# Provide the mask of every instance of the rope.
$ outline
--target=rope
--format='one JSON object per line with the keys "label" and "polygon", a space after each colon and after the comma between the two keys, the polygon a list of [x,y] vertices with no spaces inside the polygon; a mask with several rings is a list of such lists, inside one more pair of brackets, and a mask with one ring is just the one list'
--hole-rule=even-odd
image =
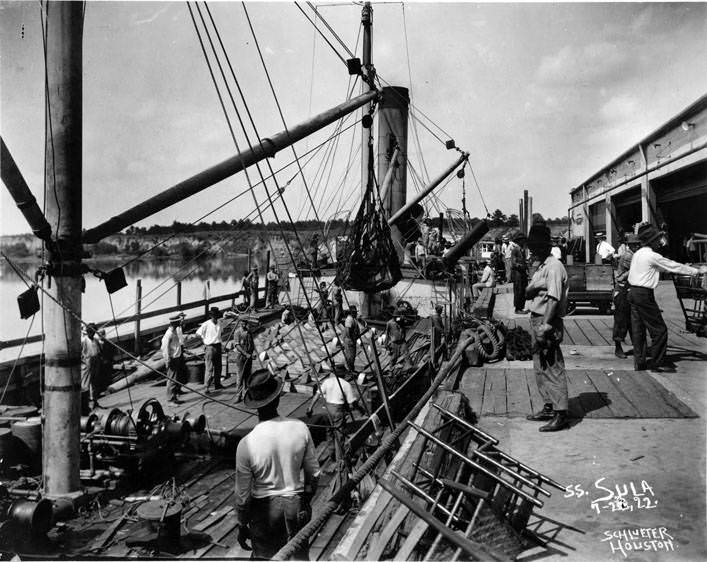
{"label": "rope", "polygon": [[[321,31],[297,2],[294,2],[297,7],[307,19],[314,27],[315,29],[321,36],[340,60],[345,66],[347,64],[345,60],[334,46],[329,40]],[[319,13],[319,18],[324,21],[320,14]]]}
{"label": "rope", "polygon": [[[397,442],[402,434],[408,427],[408,421],[414,420],[439,387],[449,375],[451,371],[459,365],[463,353],[466,347],[473,340],[470,338],[460,342],[454,354],[450,359],[440,370],[428,389],[393,431],[388,435],[377,449],[323,506],[319,515],[308,523],[282,548],[273,556],[272,560],[287,560],[299,549],[309,544],[309,539],[336,509],[341,501],[347,497],[361,481],[365,475],[369,473]],[[429,364],[428,360],[420,369],[426,368]]]}
{"label": "rope", "polygon": [[[21,347],[17,356],[14,361],[5,386],[2,393],[0,397],[0,404],[2,404],[7,390],[11,381],[17,364],[22,354],[25,345],[34,322],[36,315],[32,315],[31,321],[29,325]],[[3,253],[3,257],[7,260],[7,258]]]}

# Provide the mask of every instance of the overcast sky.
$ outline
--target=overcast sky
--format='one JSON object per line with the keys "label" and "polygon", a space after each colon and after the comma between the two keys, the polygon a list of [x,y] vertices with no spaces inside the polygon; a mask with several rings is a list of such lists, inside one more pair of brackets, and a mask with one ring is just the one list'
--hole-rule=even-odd
{"label": "overcast sky", "polygon": [[[412,75],[412,102],[467,151],[488,206],[512,214],[525,187],[534,198],[534,209],[548,217],[566,214],[570,190],[610,160],[707,92],[707,3],[548,4],[388,3],[374,5],[373,60],[380,75],[389,83],[409,87]],[[227,157],[235,150],[185,2],[88,2],[85,14],[84,54],[83,227],[88,228]],[[344,101],[349,79],[345,67],[293,3],[246,4],[288,126]],[[1,63],[0,130],[36,197],[42,202],[44,138],[43,64],[39,2],[0,2]],[[224,2],[209,4],[261,137],[284,129],[269,88],[241,4]],[[356,207],[360,165],[353,164],[347,183],[341,182],[345,168],[360,142],[359,130],[341,136],[330,172],[320,172],[328,182],[315,179],[319,158],[304,168],[321,216]],[[195,220],[248,186],[245,175],[241,174],[144,221],[143,225]],[[357,41],[361,6],[321,4],[321,14],[352,50]],[[455,158],[430,133],[418,126],[427,171],[433,177]],[[3,188],[0,233],[29,231]],[[237,200],[205,220],[229,220],[245,216],[255,207],[251,197]],[[295,179],[286,191],[290,208],[297,219],[305,197],[303,181]],[[447,207],[460,209],[461,183],[454,179],[439,196]],[[484,209],[472,184],[466,183],[471,215],[484,215]],[[410,160],[417,171],[423,168],[412,137],[409,142]],[[296,145],[299,155],[323,140],[321,135]],[[276,168],[292,160],[292,151],[283,151],[271,164]],[[281,186],[296,172],[292,167],[278,176]],[[247,145],[242,133],[237,132],[241,148]],[[255,188],[258,199],[265,197],[262,188]],[[259,181],[254,168],[249,181]]]}

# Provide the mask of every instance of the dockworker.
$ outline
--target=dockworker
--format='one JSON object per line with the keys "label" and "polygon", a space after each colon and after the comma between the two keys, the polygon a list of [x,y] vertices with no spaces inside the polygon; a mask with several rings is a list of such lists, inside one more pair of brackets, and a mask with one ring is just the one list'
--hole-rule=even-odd
{"label": "dockworker", "polygon": [[204,344],[205,375],[204,386],[204,390],[207,394],[213,389],[218,390],[223,388],[221,384],[222,358],[222,325],[221,320],[222,314],[218,307],[211,307],[209,311],[209,319],[202,323],[200,327],[196,330],[196,335],[200,337]]}
{"label": "dockworker", "polygon": [[596,253],[601,257],[602,263],[611,265],[615,250],[606,240],[605,233],[599,232],[595,234],[598,241],[596,249]]}
{"label": "dockworker", "polygon": [[446,343],[445,328],[442,316],[444,310],[443,306],[438,304],[434,308],[434,312],[430,315],[431,333],[430,339],[431,343],[432,364],[436,366],[438,358],[444,356],[446,352]]}
{"label": "dockworker", "polygon": [[552,241],[551,254],[557,259],[562,262],[562,252],[559,246],[559,238],[553,236]]}
{"label": "dockworker", "polygon": [[180,388],[178,384],[185,368],[184,363],[183,351],[184,337],[182,328],[183,314],[178,314],[173,316],[169,317],[169,326],[163,336],[161,343],[161,349],[165,362],[167,377],[167,383],[166,390],[168,403],[179,404],[178,394],[180,394]]}
{"label": "dockworker", "polygon": [[258,294],[259,281],[258,266],[254,265],[251,270],[247,277],[248,280],[250,300],[250,307],[254,310],[256,309]]}
{"label": "dockworker", "polygon": [[360,331],[358,323],[356,319],[357,315],[357,310],[356,306],[351,306],[344,322],[341,339],[346,366],[349,372],[355,372],[355,364],[357,340],[360,338]]}
{"label": "dockworker", "polygon": [[[252,366],[255,349],[254,341],[249,329],[248,321],[240,317],[237,321],[237,325],[232,337],[234,348],[236,371],[236,402],[240,402],[243,398],[244,392],[249,384],[251,377]],[[286,309],[283,313],[283,318],[286,318],[284,313],[292,312]]]}
{"label": "dockworker", "polygon": [[314,391],[310,405],[306,412],[307,417],[311,417],[319,391],[326,404],[325,408],[331,418],[328,432],[329,438],[329,458],[340,464],[344,459],[344,442],[345,438],[344,423],[347,412],[355,408],[365,415],[366,413],[358,402],[351,384],[342,377],[341,378],[335,370],[330,372],[329,376],[314,387]]}
{"label": "dockworker", "polygon": [[504,235],[502,239],[503,242],[501,248],[502,255],[504,260],[506,278],[506,282],[510,282],[512,274],[512,255],[513,243],[509,235]]}
{"label": "dockworker", "polygon": [[613,339],[615,343],[615,356],[622,359],[627,357],[622,347],[626,334],[631,332],[631,310],[628,298],[628,278],[630,266],[634,253],[640,246],[640,242],[637,235],[631,233],[626,236],[626,246],[623,250],[618,260],[617,269],[615,275],[615,285],[613,297],[614,309]]}
{"label": "dockworker", "polygon": [[[249,550],[248,539],[252,544],[252,556],[256,559],[270,559],[306,525],[311,518],[310,500],[317,487],[320,470],[315,454],[313,439],[306,424],[299,420],[282,416],[277,411],[283,381],[265,369],[254,374],[244,400],[245,407],[257,409],[259,422],[238,444],[236,455],[236,482],[235,486],[237,533],[239,545],[243,548]],[[303,541],[303,545],[292,557],[297,560],[309,560],[307,542]]]}
{"label": "dockworker", "polygon": [[567,264],[567,255],[568,249],[567,238],[565,237],[561,237],[560,239],[560,243],[559,245],[561,253],[561,257],[560,259],[563,264]]}
{"label": "dockworker", "polygon": [[243,303],[246,307],[250,305],[250,280],[249,273],[246,269],[243,273],[241,284],[242,293],[243,297]]}
{"label": "dockworker", "polygon": [[279,276],[277,273],[275,265],[271,265],[266,277],[266,308],[275,307],[278,303]]}
{"label": "dockworker", "polygon": [[484,267],[480,281],[472,285],[472,292],[474,299],[477,299],[480,295],[481,290],[488,287],[495,287],[495,273],[490,264],[487,261],[483,260],[478,264]]}
{"label": "dockworker", "polygon": [[409,350],[406,342],[404,329],[401,316],[393,316],[386,324],[385,336],[387,349],[391,357],[391,366],[395,365],[402,356],[404,367],[408,369],[413,367],[409,357]]}
{"label": "dockworker", "polygon": [[[628,276],[629,290],[629,301],[631,308],[631,337],[634,349],[634,369],[638,371],[648,368],[655,372],[674,372],[674,365],[665,362],[668,336],[667,329],[654,295],[654,289],[658,285],[660,271],[688,275],[695,275],[707,272],[707,265],[696,268],[678,263],[660,255],[656,250],[661,247],[665,235],[651,224],[645,223],[639,226],[638,235],[641,246],[633,255]],[[651,339],[651,357],[647,360],[646,337],[647,330]]]}
{"label": "dockworker", "polygon": [[108,342],[105,329],[99,329],[96,334],[101,349],[100,358],[100,375],[96,387],[98,396],[103,392],[110,382],[113,370],[113,361],[114,349],[112,345]]}
{"label": "dockworker", "polygon": [[563,317],[566,313],[568,290],[568,277],[564,266],[550,252],[551,244],[549,227],[542,223],[536,223],[531,228],[528,235],[528,246],[535,259],[541,263],[526,290],[526,297],[532,301],[530,305],[530,323],[534,336],[533,360],[538,390],[544,402],[542,410],[528,416],[529,420],[550,422],[538,428],[542,432],[558,431],[568,426],[568,390],[564,360],[560,346],[563,336]]}
{"label": "dockworker", "polygon": [[513,283],[514,301],[514,310],[516,314],[526,314],[529,312],[525,308],[525,290],[528,283],[528,272],[524,246],[527,240],[526,236],[521,231],[514,236],[511,263],[511,279]]}
{"label": "dockworker", "polygon": [[339,282],[335,279],[331,284],[330,289],[330,296],[333,312],[333,321],[336,326],[341,322],[343,315],[343,292]]}
{"label": "dockworker", "polygon": [[322,281],[319,285],[318,290],[319,303],[318,303],[316,311],[317,310],[316,319],[320,321],[327,321],[329,317],[329,305],[328,294],[329,296],[328,288],[326,282]]}
{"label": "dockworker", "polygon": [[280,319],[281,326],[287,326],[293,323],[294,321],[294,315],[291,309],[289,308],[285,308],[287,309],[284,309]]}
{"label": "dockworker", "polygon": [[81,397],[82,413],[87,416],[90,409],[100,407],[97,401],[98,396],[97,385],[101,369],[101,345],[96,336],[97,326],[93,323],[88,323],[85,328],[81,341],[81,359],[82,363],[81,374]]}

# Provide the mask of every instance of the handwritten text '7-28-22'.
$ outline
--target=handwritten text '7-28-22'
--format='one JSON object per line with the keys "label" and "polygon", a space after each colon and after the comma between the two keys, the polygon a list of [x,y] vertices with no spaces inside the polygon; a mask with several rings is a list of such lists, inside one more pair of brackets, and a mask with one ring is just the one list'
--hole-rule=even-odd
{"label": "handwritten text '7-28-22'", "polygon": [[[586,498],[590,500],[590,505],[599,515],[602,510],[619,511],[632,511],[640,509],[654,509],[658,503],[652,488],[645,480],[641,480],[639,485],[632,482],[610,486],[605,484],[605,478],[603,477],[595,481],[592,487],[586,490],[579,484],[574,484],[567,487],[564,497],[579,499]],[[600,494],[600,497],[595,497]]]}

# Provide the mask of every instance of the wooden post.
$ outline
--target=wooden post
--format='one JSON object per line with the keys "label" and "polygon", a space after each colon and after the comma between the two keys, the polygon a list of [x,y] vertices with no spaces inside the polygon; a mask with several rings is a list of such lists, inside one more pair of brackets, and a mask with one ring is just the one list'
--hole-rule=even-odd
{"label": "wooden post", "polygon": [[80,494],[81,333],[82,180],[82,80],[83,2],[47,2],[43,7],[46,11],[46,96],[45,185],[52,196],[46,198],[46,212],[56,247],[49,252],[51,278],[50,298],[44,300],[45,330],[45,372],[43,406],[43,451],[42,458],[43,492],[48,497],[74,498]]}
{"label": "wooden post", "polygon": [[182,304],[182,285],[181,281],[177,281],[176,287],[177,293],[177,303],[176,301],[177,306],[181,306]]}
{"label": "wooden post", "polygon": [[141,349],[140,339],[141,333],[142,292],[142,288],[141,279],[138,279],[136,285],[136,303],[135,308],[136,318],[134,328],[134,351],[136,355],[140,355]]}

